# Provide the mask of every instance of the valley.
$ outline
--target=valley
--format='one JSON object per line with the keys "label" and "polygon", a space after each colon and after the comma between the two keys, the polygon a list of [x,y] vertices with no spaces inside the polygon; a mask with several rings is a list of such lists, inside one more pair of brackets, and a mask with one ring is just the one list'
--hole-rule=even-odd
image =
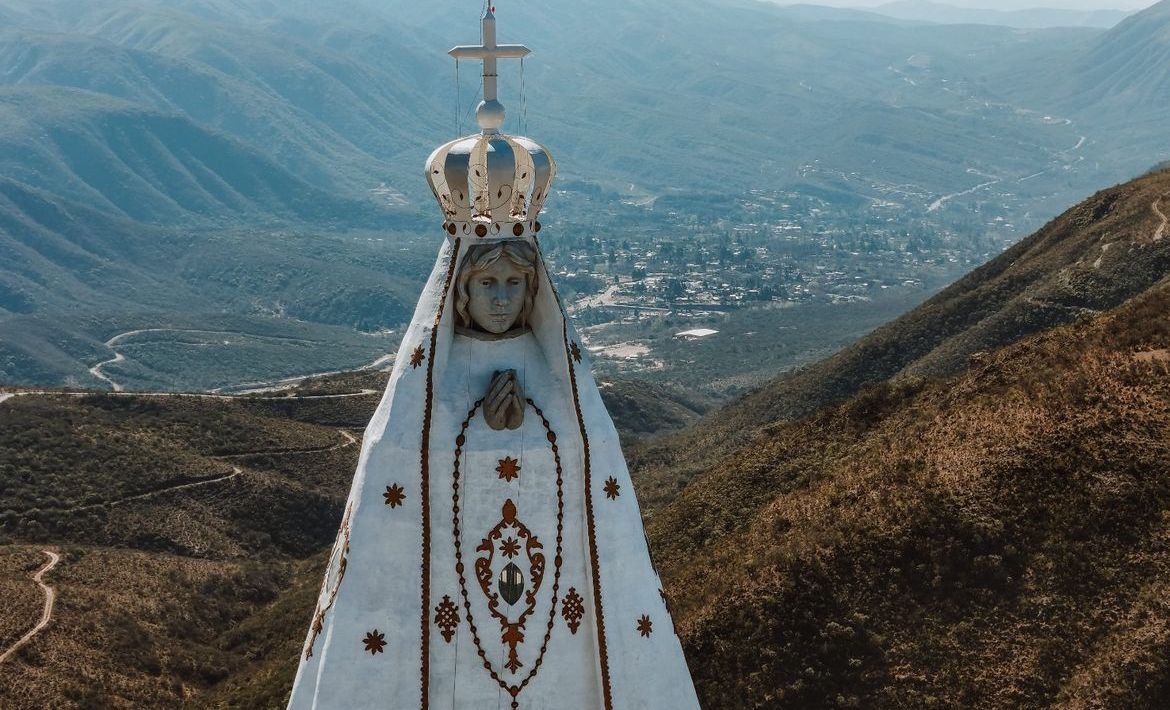
{"label": "valley", "polygon": [[[1170,171],[1101,192],[911,311],[819,363],[781,376],[720,409],[664,384],[604,379],[603,395],[618,424],[674,617],[704,704],[709,707],[816,707],[842,699],[860,707],[935,703],[1000,707],[1054,707],[1109,698],[1137,707],[1159,697],[1169,676],[1163,652],[1166,489],[1166,381],[1168,240],[1152,240],[1162,220],[1151,207],[1170,187]],[[283,704],[356,459],[358,436],[378,400],[385,374],[371,371],[305,381],[288,391],[250,395],[11,392],[0,405],[0,476],[13,484],[0,493],[0,588],[17,615],[0,629],[0,648],[8,648],[35,624],[45,597],[29,580],[45,563],[46,546],[62,557],[46,580],[57,592],[52,622],[0,666],[0,701],[17,706],[279,707]]]}
{"label": "valley", "polygon": [[[630,468],[658,572],[704,708],[935,707],[1028,708],[1158,707],[1170,693],[1170,246],[1166,130],[1170,117],[1170,0],[1125,17],[1076,15],[1075,26],[1048,27],[1047,13],[974,13],[974,25],[933,25],[922,3],[899,3],[882,13],[730,0],[550,2],[539,10],[505,8],[507,34],[538,49],[521,76],[502,77],[511,123],[549,142],[562,171],[542,219],[541,248],[585,345]],[[0,707],[283,708],[365,434],[442,233],[419,167],[431,147],[467,124],[475,72],[450,68],[442,48],[470,39],[476,9],[450,0],[421,3],[199,0],[11,0],[0,7],[0,598]]]}
{"label": "valley", "polygon": [[[212,389],[362,365],[394,349],[360,335],[402,327],[435,249],[433,208],[417,170],[430,146],[458,130],[449,107],[476,94],[466,71],[457,89],[441,47],[464,40],[459,23],[434,21],[467,10],[450,0],[423,9],[347,0],[344,14],[299,2],[261,13],[248,4],[55,0],[11,2],[0,38],[0,250],[0,382],[47,385],[95,383],[140,390]],[[1137,77],[1121,96],[1103,93],[1093,57],[1160,51],[1154,39],[1164,19],[1156,7],[1116,26],[1021,30],[996,26],[919,25],[864,11],[776,7],[736,0],[631,6],[608,1],[589,10],[557,0],[543,12],[510,12],[508,31],[545,41],[524,77],[503,76],[503,93],[521,100],[516,122],[539,133],[569,169],[549,205],[547,249],[571,300],[601,293],[617,279],[623,304],[645,318],[665,307],[676,317],[864,298],[913,304],[899,289],[921,289],[922,297],[996,254],[1099,186],[1130,178],[1166,156],[1158,127],[1165,118],[1158,77]],[[178,331],[218,330],[339,343],[339,348],[307,347],[275,351],[271,341],[249,341],[231,349],[185,341]],[[167,328],[171,342],[128,343],[114,355],[102,344],[122,332]],[[677,76],[669,56],[693,57],[694,76]],[[1119,115],[1135,124],[1126,145],[1116,143]],[[609,42],[630,48],[620,59],[599,50]],[[588,325],[622,314],[593,308]],[[558,87],[564,76],[579,77],[576,94]],[[792,365],[783,358],[766,366],[770,374]],[[607,34],[592,19],[598,12],[615,31]]]}

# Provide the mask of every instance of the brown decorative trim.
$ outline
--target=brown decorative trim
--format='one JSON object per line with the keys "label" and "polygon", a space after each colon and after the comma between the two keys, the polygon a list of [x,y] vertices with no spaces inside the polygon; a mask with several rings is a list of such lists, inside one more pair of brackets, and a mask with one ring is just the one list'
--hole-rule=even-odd
{"label": "brown decorative trim", "polygon": [[[546,655],[555,623],[563,558],[564,506],[564,488],[563,469],[556,436],[542,410],[530,399],[525,400],[542,421],[555,462],[557,494],[557,527],[550,612],[543,639],[537,656],[526,676],[517,684],[510,684],[500,677],[483,647],[471,608],[470,596],[462,550],[462,533],[460,519],[460,465],[469,425],[483,404],[482,399],[474,403],[456,437],[452,476],[453,526],[456,566],[466,619],[477,652],[485,668],[496,683],[512,697],[511,708],[518,708],[518,696],[537,674]],[[515,505],[509,499],[502,510],[503,520],[482,541],[477,551],[494,555],[495,543],[501,536],[502,525],[517,526],[521,531],[517,536],[525,539],[533,583],[532,588],[525,592],[526,609],[519,623],[509,623],[506,616],[498,613],[498,598],[490,589],[491,573],[483,571],[490,567],[490,558],[477,558],[474,567],[481,591],[487,596],[490,613],[501,623],[504,642],[510,645],[508,669],[515,673],[520,666],[515,650],[516,645],[524,640],[522,631],[525,618],[532,612],[544,573],[544,556],[534,551],[544,548],[517,519]]]}
{"label": "brown decorative trim", "polygon": [[430,579],[430,561],[429,454],[433,406],[435,355],[438,331],[459,259],[461,240],[456,238],[452,244],[442,295],[434,319],[430,336],[430,356],[427,361],[426,394],[420,450],[420,490],[422,546],[421,553],[421,612],[420,616],[421,638],[420,663],[421,685],[421,710],[429,708],[429,693]]}
{"label": "brown decorative trim", "polygon": [[[509,658],[505,667],[514,675],[523,664],[519,660],[517,646],[523,642],[527,619],[535,609],[538,593],[544,577],[545,559],[543,545],[519,519],[516,507],[511,499],[507,499],[502,510],[502,518],[481,542],[475,552],[485,553],[475,560],[475,573],[482,592],[487,599],[490,613],[500,622],[502,630],[502,641],[509,646]],[[509,621],[508,615],[500,612],[499,594],[492,591],[493,573],[492,566],[497,550],[496,543],[502,539],[504,530],[514,528],[518,539],[509,538],[504,544],[503,554],[510,558],[519,554],[519,541],[524,541],[524,549],[529,565],[529,587],[524,593],[526,606],[515,622]],[[515,551],[509,555],[508,543],[515,547]],[[518,600],[518,592],[515,599],[509,599],[509,604]]]}
{"label": "brown decorative trim", "polygon": [[[326,613],[334,604],[346,571],[350,537],[350,516],[352,509],[352,502],[347,507],[340,526],[338,537],[335,543],[335,551],[340,550],[337,579],[323,608],[318,600],[311,626],[311,634],[306,644],[304,655],[306,660],[312,657],[312,652],[317,638],[324,628],[324,621]],[[328,588],[328,569],[322,587],[321,594],[325,593]]]}
{"label": "brown decorative trim", "polygon": [[579,627],[580,622],[584,615],[585,611],[583,599],[574,587],[571,587],[563,600],[562,611],[562,615],[571,633],[575,635]]}
{"label": "brown decorative trim", "polygon": [[[613,703],[602,599],[602,589],[600,575],[600,565],[597,550],[591,479],[591,460],[588,433],[585,425],[581,407],[576,375],[568,333],[568,318],[556,288],[545,268],[545,277],[561,309],[562,323],[562,332],[574,406],[582,442],[583,454],[583,473],[588,543],[593,589],[593,599],[600,666],[601,672],[604,710],[613,710]],[[535,240],[538,252],[543,264],[543,254],[539,244],[539,240]]]}
{"label": "brown decorative trim", "polygon": [[664,608],[671,622],[673,632],[677,637],[677,628],[674,623],[673,614],[670,601],[664,590],[660,588],[659,591],[660,596],[663,602]]}
{"label": "brown decorative trim", "polygon": [[460,621],[457,607],[451,599],[449,595],[444,595],[443,600],[435,609],[436,613],[434,621],[440,627],[443,638],[449,644],[452,640]]}
{"label": "brown decorative trim", "polygon": [[580,363],[582,360],[582,356],[581,351],[579,345],[575,342],[570,342],[570,351],[573,358],[575,362]]}

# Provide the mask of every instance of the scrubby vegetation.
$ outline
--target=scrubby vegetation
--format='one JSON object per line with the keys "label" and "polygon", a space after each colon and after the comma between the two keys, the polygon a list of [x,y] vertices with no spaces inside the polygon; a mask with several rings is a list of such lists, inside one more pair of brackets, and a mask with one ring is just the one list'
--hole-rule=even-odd
{"label": "scrubby vegetation", "polygon": [[[648,411],[661,413],[651,424],[670,426],[698,415],[706,404],[669,388],[616,381],[605,388],[626,440],[633,443],[650,539],[705,708],[904,707],[1049,708],[1158,707],[1170,690],[1170,429],[1170,241],[1152,242],[1152,195],[1170,191],[1164,172],[1094,197],[1004,257],[852,349],[714,413],[683,435],[635,441]],[[69,395],[15,397],[0,404],[1,534],[9,545],[0,556],[0,587],[14,612],[0,639],[12,637],[33,617],[39,601],[29,579],[43,542],[65,553],[49,580],[61,593],[54,623],[0,670],[0,703],[7,707],[281,707],[358,452],[350,440],[375,407],[384,374],[360,373],[305,384],[294,390],[232,398]]]}
{"label": "scrubby vegetation", "polygon": [[880,384],[811,418],[771,426],[750,446],[695,481],[653,519],[649,529],[705,707],[1155,707],[1170,689],[1170,609],[1163,598],[1170,578],[1170,347],[1170,282],[1164,282],[1114,314],[1048,332],[982,357],[957,378]]}

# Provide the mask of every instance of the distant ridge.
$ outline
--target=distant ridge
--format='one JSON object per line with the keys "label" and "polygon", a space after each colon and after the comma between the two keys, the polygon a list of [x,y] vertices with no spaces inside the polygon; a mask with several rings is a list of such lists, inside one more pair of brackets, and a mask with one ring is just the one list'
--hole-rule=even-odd
{"label": "distant ridge", "polygon": [[900,19],[945,24],[983,24],[1035,29],[1058,27],[1078,27],[1111,28],[1133,13],[1119,10],[1081,10],[1033,7],[1016,10],[1001,10],[963,7],[926,0],[901,0],[869,8],[872,12]]}
{"label": "distant ridge", "polygon": [[263,221],[268,216],[312,221],[344,213],[356,223],[374,224],[377,213],[374,206],[336,196],[298,179],[255,150],[223,134],[217,134],[181,116],[148,110],[107,96],[79,90],[39,87],[0,89],[0,118],[6,129],[0,136],[0,170],[7,177],[125,218],[143,222],[172,223],[179,219],[239,223],[247,219]]}
{"label": "distant ridge", "polygon": [[1170,171],[1162,170],[1096,194],[912,311],[877,330],[824,361],[776,379],[741,400],[708,414],[699,425],[636,450],[633,460],[652,504],[659,500],[652,491],[673,491],[699,472],[718,465],[722,458],[744,446],[773,422],[805,416],[884,381],[954,374],[966,366],[971,355],[1007,345],[1025,336],[1111,309],[1138,295],[1170,273],[1170,241],[1151,242],[1159,222],[1152,206],[1165,195],[1170,203]]}
{"label": "distant ridge", "polygon": [[[1170,691],[1167,523],[1170,494],[1170,295],[1170,240],[1160,234],[1159,200],[1170,200],[1170,172],[1160,172],[1098,194],[920,308],[805,373],[780,380],[749,399],[717,411],[673,443],[684,461],[739,426],[765,425],[750,444],[730,448],[666,505],[654,511],[647,527],[704,707],[1159,707]],[[641,473],[639,495],[654,494],[655,475]],[[815,402],[842,401],[815,411]]]}

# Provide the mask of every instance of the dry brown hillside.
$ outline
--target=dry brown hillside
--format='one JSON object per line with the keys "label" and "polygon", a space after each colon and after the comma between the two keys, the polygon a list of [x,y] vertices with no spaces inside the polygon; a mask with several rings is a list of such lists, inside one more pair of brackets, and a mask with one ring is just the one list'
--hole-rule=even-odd
{"label": "dry brown hillside", "polygon": [[1113,308],[1148,289],[1170,271],[1170,238],[1154,239],[1170,209],[1170,169],[1164,169],[1094,195],[917,308],[882,327],[828,359],[776,379],[754,393],[711,414],[688,430],[635,448],[631,453],[631,466],[640,485],[640,496],[651,511],[674,496],[695,474],[721,466],[719,459],[745,445],[764,427],[779,420],[803,416],[857,394],[864,386],[894,378],[953,374],[963,369],[970,355],[999,347],[1029,335]]}
{"label": "dry brown hillside", "polygon": [[[1048,331],[978,357],[956,377],[929,380],[907,377],[868,388],[845,403],[811,417],[769,426],[754,443],[695,480],[651,521],[649,530],[701,698],[706,708],[1056,708],[1164,708],[1170,690],[1170,280],[1166,278],[1114,311]],[[1050,258],[1065,266],[1018,297],[1071,302],[1076,284],[1092,278],[1093,262],[1067,256]],[[1137,236],[1126,240],[1118,231],[1095,230],[1097,253],[1113,239],[1116,259],[1147,260],[1163,248]],[[1107,192],[1062,219],[1124,207]],[[1040,254],[1035,244],[1016,253],[1017,264]],[[1059,232],[1047,230],[1049,249],[1060,249]],[[1099,307],[1102,301],[1082,300],[1082,307]]]}

